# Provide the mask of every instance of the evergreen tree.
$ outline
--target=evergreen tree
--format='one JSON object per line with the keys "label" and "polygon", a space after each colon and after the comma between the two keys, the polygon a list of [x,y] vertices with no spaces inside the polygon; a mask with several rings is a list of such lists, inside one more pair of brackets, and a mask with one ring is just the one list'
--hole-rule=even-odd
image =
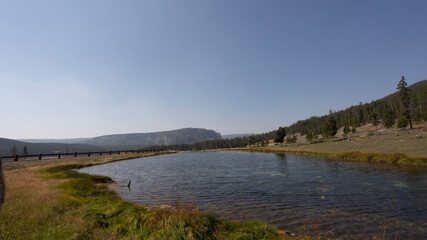
{"label": "evergreen tree", "polygon": [[393,126],[394,124],[394,120],[390,113],[389,112],[385,112],[383,116],[383,126],[387,128],[389,128]]}
{"label": "evergreen tree", "polygon": [[310,141],[314,138],[314,135],[312,131],[311,130],[308,134],[307,132],[306,138],[309,142]]}
{"label": "evergreen tree", "polygon": [[408,126],[408,122],[409,122],[407,118],[404,114],[400,114],[400,115],[397,122],[397,126],[398,128],[402,128],[402,130],[406,128]]}
{"label": "evergreen tree", "polygon": [[352,133],[354,134],[356,132],[356,128],[353,126],[351,130]]}
{"label": "evergreen tree", "polygon": [[[401,115],[405,116],[407,120],[408,121],[409,121],[410,128],[413,129],[412,122],[410,115],[410,104],[409,89],[407,88],[407,84],[404,76],[401,77],[403,78],[399,81],[397,89],[399,90],[400,106],[400,111]],[[400,121],[400,116],[399,119]]]}
{"label": "evergreen tree", "polygon": [[377,126],[378,122],[377,118],[378,116],[376,112],[373,112],[371,115],[371,121],[373,125],[373,126]]}
{"label": "evergreen tree", "polygon": [[249,137],[249,145],[252,145],[256,143],[256,141],[253,135]]}
{"label": "evergreen tree", "polygon": [[282,147],[282,143],[284,142],[284,137],[286,136],[286,132],[285,128],[281,127],[279,127],[279,128],[276,132],[276,136],[274,138],[274,142],[279,143],[280,143],[280,147]]}
{"label": "evergreen tree", "polygon": [[343,130],[344,134],[348,134],[350,131],[349,125],[347,124],[346,124]]}
{"label": "evergreen tree", "polygon": [[336,135],[337,131],[337,126],[336,121],[333,115],[330,115],[328,118],[328,119],[324,125],[323,124],[322,131],[322,135],[327,138],[331,137]]}

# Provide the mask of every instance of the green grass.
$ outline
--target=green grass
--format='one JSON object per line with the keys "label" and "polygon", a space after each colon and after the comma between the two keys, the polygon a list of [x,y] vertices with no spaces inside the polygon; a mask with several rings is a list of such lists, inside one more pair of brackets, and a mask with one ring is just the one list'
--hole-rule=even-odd
{"label": "green grass", "polygon": [[170,209],[151,208],[127,202],[122,199],[112,190],[107,187],[112,181],[109,177],[94,176],[74,171],[79,168],[132,158],[154,156],[158,153],[139,154],[118,156],[104,156],[13,162],[5,163],[6,169],[5,174],[7,186],[6,191],[6,200],[0,213],[0,239],[319,239],[321,238],[301,235],[292,237],[289,232],[281,231],[265,223],[254,221],[232,221],[220,219],[193,207]]}
{"label": "green grass", "polygon": [[76,172],[71,169],[83,167],[85,165],[67,165],[53,167],[39,171],[47,178],[68,180],[58,186],[65,194],[60,203],[54,206],[56,211],[63,212],[76,211],[77,215],[83,216],[84,221],[87,225],[84,231],[80,231],[74,238],[79,239],[106,238],[133,239],[288,239],[284,236],[279,234],[276,229],[266,224],[254,221],[246,222],[238,222],[222,220],[207,213],[192,209],[165,210],[148,208],[123,201],[113,190],[108,189],[106,183],[112,183],[111,179],[107,177],[95,176]]}
{"label": "green grass", "polygon": [[296,150],[273,148],[265,148],[256,147],[252,148],[245,148],[239,149],[243,151],[256,152],[267,153],[292,154],[309,155],[323,157],[335,158],[343,160],[361,161],[372,162],[386,162],[396,164],[424,165],[427,165],[427,157],[409,156],[403,153],[379,153],[352,151],[354,152],[341,152],[337,153],[323,152],[310,151],[302,150]]}

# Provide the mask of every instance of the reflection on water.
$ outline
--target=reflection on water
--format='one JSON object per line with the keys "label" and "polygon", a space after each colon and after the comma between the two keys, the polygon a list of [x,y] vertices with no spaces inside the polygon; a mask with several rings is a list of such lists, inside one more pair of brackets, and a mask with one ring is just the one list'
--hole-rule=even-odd
{"label": "reflection on water", "polygon": [[301,233],[314,232],[325,236],[358,239],[374,235],[381,236],[385,229],[386,237],[393,239],[397,235],[403,239],[427,239],[427,167],[399,167],[391,165],[378,165],[363,163],[344,162],[307,156],[235,152],[207,152],[166,155],[123,161],[82,169],[81,172],[109,176],[119,184],[127,186],[128,180],[132,180],[131,191],[126,187],[116,189],[125,200],[152,206],[183,205],[193,205],[221,217],[231,219],[259,219],[275,225],[279,228]]}

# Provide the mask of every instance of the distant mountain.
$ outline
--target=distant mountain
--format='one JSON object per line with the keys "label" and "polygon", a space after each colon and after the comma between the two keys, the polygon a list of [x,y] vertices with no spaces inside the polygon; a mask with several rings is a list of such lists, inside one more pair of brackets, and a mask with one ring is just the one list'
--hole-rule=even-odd
{"label": "distant mountain", "polygon": [[82,142],[82,143],[101,146],[138,146],[142,147],[144,146],[165,145],[186,144],[190,144],[203,141],[214,140],[222,139],[221,134],[211,130],[196,128],[185,128],[176,130],[159,132],[145,133],[116,134],[112,135],[107,135],[93,138]]}
{"label": "distant mountain", "polygon": [[222,135],[222,138],[225,139],[232,139],[238,137],[245,137],[253,135],[257,135],[255,134],[249,133],[247,134],[234,134]]}
{"label": "distant mountain", "polygon": [[29,155],[33,154],[46,153],[55,153],[59,152],[64,153],[68,151],[69,153],[76,152],[98,151],[103,150],[108,150],[103,147],[84,144],[73,144],[51,143],[31,143],[25,142],[9,139],[4,138],[0,138],[0,155],[7,156],[11,155],[10,151],[14,145],[16,146],[17,154],[21,154],[24,146],[27,146],[28,152]]}
{"label": "distant mountain", "polygon": [[81,152],[107,150],[130,150],[148,146],[161,145],[189,144],[211,140],[217,140],[222,139],[220,134],[212,130],[209,130],[197,128],[185,128],[176,130],[160,132],[144,133],[118,134],[108,135],[92,138],[60,139],[33,139],[11,140],[13,139],[0,138],[0,155],[7,156],[11,155],[10,151],[13,146],[16,146],[17,153],[21,154],[24,146],[27,146],[28,152],[29,154],[67,152]]}
{"label": "distant mountain", "polygon": [[90,139],[91,138],[76,138],[72,139],[16,139],[19,141],[30,143],[65,143],[70,144],[77,143],[81,143]]}

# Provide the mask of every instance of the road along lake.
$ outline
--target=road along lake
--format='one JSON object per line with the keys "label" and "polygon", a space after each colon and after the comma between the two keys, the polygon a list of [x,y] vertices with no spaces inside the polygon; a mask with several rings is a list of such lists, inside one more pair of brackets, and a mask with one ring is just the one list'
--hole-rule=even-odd
{"label": "road along lake", "polygon": [[[156,156],[122,161],[85,168],[78,171],[90,174],[108,176],[122,186],[115,190],[126,200],[148,206],[171,206],[175,207],[191,205],[223,218],[238,220],[260,220],[271,224],[281,229],[299,233],[313,233],[334,238],[363,239],[374,235],[394,239],[397,234],[398,239],[427,239],[427,167],[399,166],[388,164],[378,164],[342,161],[331,159],[299,155],[238,152],[199,152]],[[128,180],[132,180],[131,187],[127,188]]]}

